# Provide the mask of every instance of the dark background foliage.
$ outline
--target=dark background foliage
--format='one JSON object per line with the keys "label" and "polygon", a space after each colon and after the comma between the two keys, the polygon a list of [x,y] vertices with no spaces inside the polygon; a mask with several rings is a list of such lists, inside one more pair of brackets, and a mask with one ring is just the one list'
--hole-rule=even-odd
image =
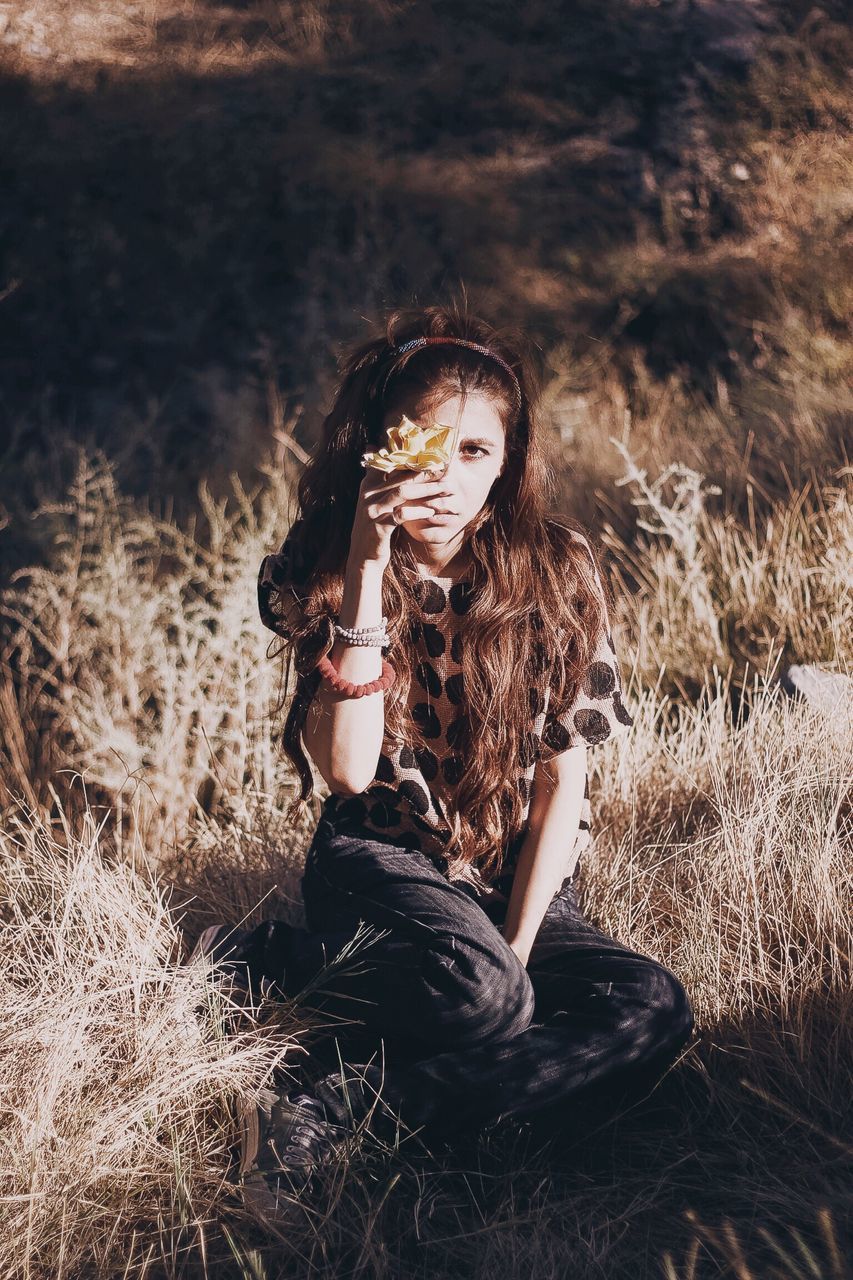
{"label": "dark background foliage", "polygon": [[[627,409],[647,459],[661,465],[676,456],[706,471],[737,501],[748,466],[767,489],[779,481],[779,436],[790,473],[836,466],[849,417],[851,214],[842,197],[850,160],[849,31],[842,4],[676,0],[533,0],[529,3],[255,0],[59,5],[33,0],[0,18],[0,236],[1,501],[11,516],[27,511],[67,475],[69,440],[101,445],[117,462],[120,486],[178,514],[192,509],[200,473],[221,489],[232,469],[251,481],[261,458],[310,450],[334,382],[336,353],[387,305],[443,298],[463,285],[490,316],[523,324],[539,343],[558,392],[550,401],[557,463],[565,468],[567,500],[595,515],[595,489],[620,472],[605,437]],[[4,546],[8,564],[34,553],[21,522],[12,518]],[[672,401],[664,427],[647,425],[667,393]],[[814,143],[814,171],[802,157],[803,140]],[[795,427],[808,389],[806,429]]]}

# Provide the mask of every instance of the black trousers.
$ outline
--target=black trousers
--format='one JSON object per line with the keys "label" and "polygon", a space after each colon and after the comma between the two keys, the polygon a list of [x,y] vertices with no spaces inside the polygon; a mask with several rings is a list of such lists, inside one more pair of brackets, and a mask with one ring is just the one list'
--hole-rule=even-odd
{"label": "black trousers", "polygon": [[[302,888],[309,931],[274,920],[235,934],[233,959],[244,960],[255,983],[265,977],[291,998],[305,991],[304,1001],[339,1018],[359,1020],[354,1035],[336,1042],[349,1047],[348,1056],[311,1085],[333,1121],[346,1126],[366,1120],[372,1131],[382,1134],[398,1115],[407,1127],[446,1137],[509,1117],[526,1117],[549,1108],[567,1111],[597,1085],[622,1096],[632,1077],[657,1078],[690,1037],[694,1017],[684,988],[669,970],[600,931],[581,914],[572,880],[567,880],[548,906],[525,968],[499,932],[506,905],[482,904],[474,892],[448,881],[425,855],[367,835],[336,834],[328,821],[321,819],[308,852]],[[358,930],[372,939],[317,985],[317,973],[350,944]]]}

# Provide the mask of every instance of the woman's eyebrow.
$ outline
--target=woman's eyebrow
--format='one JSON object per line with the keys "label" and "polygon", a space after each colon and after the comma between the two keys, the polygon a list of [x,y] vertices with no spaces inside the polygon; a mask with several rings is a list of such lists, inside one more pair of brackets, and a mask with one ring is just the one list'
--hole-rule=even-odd
{"label": "woman's eyebrow", "polygon": [[[462,438],[459,442],[460,445],[474,444],[487,446],[491,448],[496,447],[496,443],[492,438],[481,436],[477,437],[469,436]],[[450,424],[436,423],[432,425],[432,429],[445,429],[452,432],[453,428]]]}

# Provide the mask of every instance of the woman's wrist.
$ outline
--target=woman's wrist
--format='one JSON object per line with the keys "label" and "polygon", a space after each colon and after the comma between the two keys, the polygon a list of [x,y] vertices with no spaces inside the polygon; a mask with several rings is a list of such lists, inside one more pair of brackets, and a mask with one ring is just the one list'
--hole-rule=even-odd
{"label": "woman's wrist", "polygon": [[388,562],[384,560],[366,558],[351,548],[345,566],[345,579],[350,578],[360,580],[366,577],[369,579],[375,577],[382,579]]}
{"label": "woman's wrist", "polygon": [[379,625],[382,617],[382,589],[384,569],[379,562],[363,561],[351,556],[348,560],[345,570],[341,606],[337,621],[342,627],[358,629]]}

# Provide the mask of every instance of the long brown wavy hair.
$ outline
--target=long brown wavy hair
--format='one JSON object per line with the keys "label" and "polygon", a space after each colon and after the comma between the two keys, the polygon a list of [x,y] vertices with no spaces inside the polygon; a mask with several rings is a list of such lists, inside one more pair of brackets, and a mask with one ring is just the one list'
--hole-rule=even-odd
{"label": "long brown wavy hair", "polygon": [[[567,706],[577,688],[603,617],[598,562],[570,534],[585,531],[573,520],[555,518],[550,509],[557,489],[553,469],[542,453],[537,411],[541,383],[532,347],[524,335],[472,315],[466,302],[389,311],[376,336],[350,350],[340,361],[340,382],[318,446],[297,482],[299,541],[294,560],[311,566],[300,587],[302,617],[287,631],[285,687],[293,664],[299,676],[282,734],[282,746],[301,780],[301,791],[287,812],[293,820],[314,796],[312,771],[301,740],[308,707],[321,679],[313,667],[334,641],[327,615],[339,613],[365,451],[386,445],[384,424],[395,412],[427,411],[453,396],[484,395],[493,403],[505,430],[504,466],[479,514],[466,529],[471,555],[471,602],[460,636],[466,729],[458,747],[467,766],[446,807],[452,828],[446,851],[451,872],[463,862],[497,874],[505,847],[522,829],[526,795],[518,780],[538,751],[531,724],[541,710],[544,673],[550,670],[552,706]],[[389,656],[398,676],[384,696],[386,736],[416,747],[428,746],[407,707],[416,657],[412,637],[416,618],[413,588],[419,574],[409,546],[394,538],[382,588],[382,613],[388,617]],[[496,360],[454,344],[425,346],[399,355],[393,349],[419,336],[458,336],[487,346],[510,364],[522,389],[519,409],[510,377]]]}

